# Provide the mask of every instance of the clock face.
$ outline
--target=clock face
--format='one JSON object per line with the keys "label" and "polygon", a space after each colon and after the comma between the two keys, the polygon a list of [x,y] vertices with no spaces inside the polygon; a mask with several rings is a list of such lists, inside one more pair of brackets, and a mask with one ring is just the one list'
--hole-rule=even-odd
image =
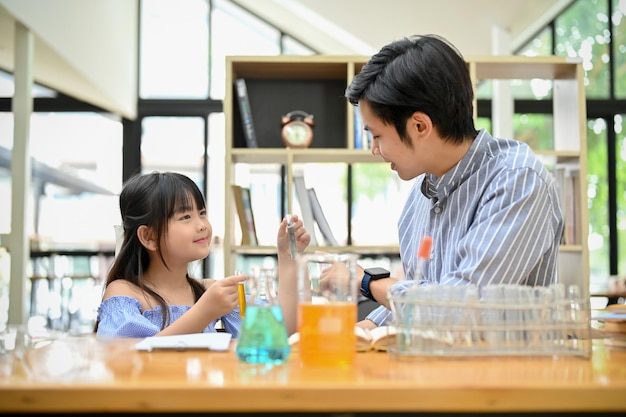
{"label": "clock face", "polygon": [[310,127],[301,121],[294,121],[285,125],[283,129],[284,137],[289,146],[297,147],[301,147],[308,146],[308,142],[310,141],[311,131]]}

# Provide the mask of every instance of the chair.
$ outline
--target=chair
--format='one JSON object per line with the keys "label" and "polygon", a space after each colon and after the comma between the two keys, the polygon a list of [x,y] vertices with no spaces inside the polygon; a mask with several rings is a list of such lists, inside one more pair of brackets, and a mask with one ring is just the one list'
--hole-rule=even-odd
{"label": "chair", "polygon": [[371,300],[365,297],[359,296],[359,299],[357,307],[357,313],[358,317],[357,321],[364,320],[369,313],[381,305],[378,302]]}

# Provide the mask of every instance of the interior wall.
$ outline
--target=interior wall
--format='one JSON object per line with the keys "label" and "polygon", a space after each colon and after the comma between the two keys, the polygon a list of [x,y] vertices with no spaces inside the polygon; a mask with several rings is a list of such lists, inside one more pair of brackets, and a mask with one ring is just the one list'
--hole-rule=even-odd
{"label": "interior wall", "polygon": [[132,120],[136,117],[138,30],[138,0],[0,0],[0,48],[0,68],[12,73],[14,68],[14,44],[15,20],[19,21],[34,34],[35,39],[33,73],[35,81],[65,94],[98,106]]}

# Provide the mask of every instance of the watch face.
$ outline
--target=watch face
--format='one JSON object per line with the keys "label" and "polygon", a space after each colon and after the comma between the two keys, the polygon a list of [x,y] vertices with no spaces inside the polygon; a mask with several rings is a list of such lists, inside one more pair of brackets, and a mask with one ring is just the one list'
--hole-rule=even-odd
{"label": "watch face", "polygon": [[367,268],[363,271],[367,274],[371,276],[371,279],[376,280],[382,278],[386,278],[390,276],[390,272],[383,268],[379,267],[373,267],[371,268]]}
{"label": "watch face", "polygon": [[304,123],[299,121],[295,121],[285,125],[284,130],[284,136],[286,141],[292,146],[305,146],[309,138],[310,128]]}

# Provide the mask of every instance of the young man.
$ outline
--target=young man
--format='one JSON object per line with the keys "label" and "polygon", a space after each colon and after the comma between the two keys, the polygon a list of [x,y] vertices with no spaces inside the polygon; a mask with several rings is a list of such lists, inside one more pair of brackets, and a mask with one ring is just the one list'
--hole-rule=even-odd
{"label": "young man", "polygon": [[[476,131],[473,120],[473,88],[465,61],[460,53],[443,38],[433,35],[407,38],[390,43],[375,54],[356,76],[346,90],[345,96],[361,113],[364,125],[373,137],[372,153],[381,156],[403,180],[416,180],[398,221],[399,247],[406,280],[421,279],[448,285],[511,283],[529,285],[549,285],[555,281],[560,238],[563,230],[563,220],[554,179],[525,143],[513,140],[493,138],[486,130]],[[384,324],[390,312],[386,295],[389,287],[404,284],[393,277],[372,276],[359,270],[363,278],[361,293],[383,304],[358,324],[369,328]],[[433,240],[431,256],[423,271],[416,271],[419,244],[424,236],[431,236]],[[332,279],[332,269],[324,279]]]}

